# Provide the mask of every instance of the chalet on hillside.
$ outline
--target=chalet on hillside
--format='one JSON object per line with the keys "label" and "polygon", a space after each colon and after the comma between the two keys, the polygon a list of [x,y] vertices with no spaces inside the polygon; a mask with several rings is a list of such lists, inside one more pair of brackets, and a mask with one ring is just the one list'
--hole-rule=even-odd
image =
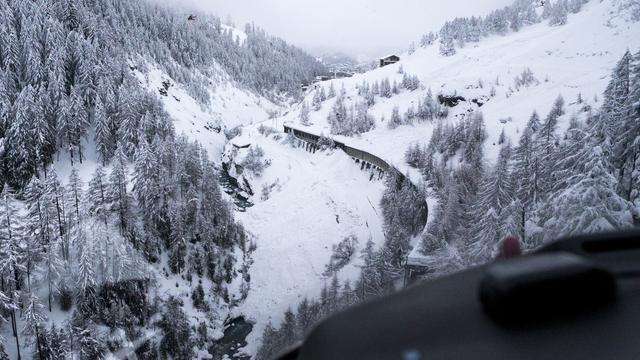
{"label": "chalet on hillside", "polygon": [[333,79],[333,77],[329,75],[322,75],[320,76],[316,76],[313,82],[316,83],[321,82],[328,81]]}
{"label": "chalet on hillside", "polygon": [[389,65],[394,64],[400,61],[400,57],[396,55],[390,55],[380,59],[380,67],[383,67]]}

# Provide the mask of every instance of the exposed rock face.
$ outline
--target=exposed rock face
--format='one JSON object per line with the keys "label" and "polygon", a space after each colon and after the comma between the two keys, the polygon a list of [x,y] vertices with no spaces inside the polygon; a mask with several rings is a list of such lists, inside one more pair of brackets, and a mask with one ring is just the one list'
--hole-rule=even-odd
{"label": "exposed rock face", "polygon": [[445,106],[450,107],[452,108],[456,106],[461,102],[467,101],[464,97],[455,95],[438,95],[438,99],[439,103]]}

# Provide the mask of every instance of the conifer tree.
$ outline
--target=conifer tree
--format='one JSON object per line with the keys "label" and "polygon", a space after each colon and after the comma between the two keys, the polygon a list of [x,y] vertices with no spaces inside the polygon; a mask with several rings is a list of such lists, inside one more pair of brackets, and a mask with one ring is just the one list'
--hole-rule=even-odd
{"label": "conifer tree", "polygon": [[111,128],[111,121],[107,114],[107,108],[99,97],[96,102],[94,113],[95,129],[95,137],[96,149],[104,166],[110,160],[113,155],[113,151],[115,144],[113,140],[113,134]]}
{"label": "conifer tree", "polygon": [[570,182],[572,185],[565,189],[560,190],[551,200],[549,206],[550,217],[544,224],[547,230],[545,238],[549,240],[553,238],[568,236],[584,233],[591,233],[623,229],[631,225],[623,214],[629,210],[630,204],[615,192],[616,180],[607,170],[608,166],[606,158],[601,148],[597,146],[592,148],[588,161],[585,165],[586,173],[576,174]]}
{"label": "conifer tree", "polygon": [[318,111],[321,109],[323,100],[322,100],[320,90],[316,90],[314,93],[314,96],[312,100],[312,106],[313,111]]}
{"label": "conifer tree", "polygon": [[57,234],[61,242],[61,253],[64,261],[70,261],[70,248],[68,230],[67,215],[65,209],[65,202],[64,189],[58,180],[56,172],[50,168],[48,176],[45,181],[45,192],[47,195],[48,204],[54,220]]}
{"label": "conifer tree", "polygon": [[76,295],[78,303],[82,311],[86,314],[94,310],[96,299],[96,290],[97,282],[94,265],[95,256],[94,245],[91,236],[85,232],[84,226],[79,226],[75,228],[74,239],[77,251],[77,265],[75,271],[75,285],[77,289]]}
{"label": "conifer tree", "polygon": [[80,177],[76,168],[73,168],[70,174],[66,189],[65,198],[67,202],[66,207],[68,210],[68,222],[74,226],[80,226],[83,215],[83,199],[84,185]]}
{"label": "conifer tree", "polygon": [[619,179],[620,183],[620,193],[626,199],[638,205],[640,198],[640,51],[634,56],[630,71],[630,76],[629,91],[627,99],[624,105],[625,111],[625,116],[621,128],[617,131],[616,146],[614,150],[615,157],[621,168]]}
{"label": "conifer tree", "polygon": [[121,146],[118,147],[114,156],[112,168],[107,185],[107,198],[110,203],[109,211],[116,213],[121,236],[125,236],[129,227],[129,222],[132,215],[131,210],[132,199],[127,190],[128,182],[128,169],[126,156]]}
{"label": "conifer tree", "polygon": [[[552,16],[554,7],[551,0],[548,0],[544,1],[542,16],[543,19],[548,19]],[[557,1],[559,0],[555,0]]]}
{"label": "conifer tree", "polygon": [[554,103],[551,110],[540,127],[537,137],[537,155],[540,160],[540,173],[539,182],[542,196],[548,195],[556,181],[557,174],[555,174],[558,157],[557,152],[558,140],[556,132],[559,118],[564,114],[564,100],[560,95]]}
{"label": "conifer tree", "polygon": [[[20,243],[22,234],[21,221],[15,205],[15,198],[9,186],[5,184],[0,195],[0,229],[0,276],[2,280],[3,290],[10,294],[9,301],[2,301],[6,304],[14,304],[17,302],[16,295],[19,295],[21,291],[21,274],[26,270],[21,260],[21,254]],[[9,308],[12,331],[18,351],[18,357],[20,357],[19,332],[17,327],[16,312],[17,307],[11,305]]]}
{"label": "conifer tree", "polygon": [[13,110],[15,114],[15,118],[6,131],[5,150],[5,177],[12,187],[21,188],[27,184],[31,176],[36,171],[36,152],[34,146],[35,142],[32,121],[36,114],[34,107],[33,90],[30,85],[22,90],[14,103]]}
{"label": "conifer tree", "polygon": [[328,94],[327,99],[331,99],[335,97],[336,97],[336,92],[333,81],[332,83],[331,81],[330,89]]}
{"label": "conifer tree", "polygon": [[23,327],[22,331],[23,335],[34,338],[35,342],[35,354],[42,355],[43,329],[45,322],[47,319],[43,311],[43,306],[40,302],[39,298],[33,293],[29,293],[26,300],[26,304],[23,313],[22,312]]}
{"label": "conifer tree", "polygon": [[441,33],[440,38],[440,54],[444,56],[451,56],[455,54],[456,52],[454,43],[453,39],[450,34],[446,33]]}
{"label": "conifer tree", "polygon": [[567,24],[568,10],[568,5],[567,0],[557,0],[551,11],[549,18],[549,25],[554,26],[559,26]]}
{"label": "conifer tree", "polygon": [[394,129],[401,125],[402,125],[402,120],[399,111],[399,107],[395,106],[392,111],[392,112],[391,116],[387,125],[389,129]]}
{"label": "conifer tree", "polygon": [[469,249],[469,254],[470,258],[473,263],[484,262],[490,258],[504,234],[505,224],[502,222],[509,217],[503,212],[512,210],[508,208],[512,203],[514,199],[513,183],[512,183],[510,162],[512,150],[508,143],[501,148],[498,160],[494,170],[486,174],[485,178],[481,183],[475,207],[476,213],[474,224],[473,235]]}
{"label": "conifer tree", "polygon": [[345,126],[347,119],[348,114],[347,112],[347,108],[344,101],[344,96],[338,96],[330,114],[329,113],[328,121],[331,127],[331,132],[334,134],[340,134],[343,130]]}
{"label": "conifer tree", "polygon": [[300,123],[305,126],[308,126],[309,124],[309,108],[305,100],[303,103],[300,112]]}

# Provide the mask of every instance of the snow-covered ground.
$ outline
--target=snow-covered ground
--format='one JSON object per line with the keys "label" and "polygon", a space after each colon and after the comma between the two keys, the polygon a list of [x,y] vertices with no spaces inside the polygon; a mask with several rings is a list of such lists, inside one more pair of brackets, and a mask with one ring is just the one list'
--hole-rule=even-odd
{"label": "snow-covered ground", "polygon": [[[360,250],[370,238],[378,245],[384,240],[379,204],[384,186],[383,181],[369,181],[369,174],[361,169],[351,158],[341,151],[331,151],[311,153],[284,143],[284,138],[265,137],[257,132],[256,127],[246,127],[241,137],[234,139],[234,143],[261,147],[271,164],[259,178],[255,178],[250,182],[256,194],[253,199],[256,203],[244,213],[238,213],[237,217],[254,237],[257,245],[251,269],[251,288],[248,298],[238,309],[256,323],[248,341],[247,353],[254,353],[265,325],[269,322],[279,324],[286,308],[297,306],[304,296],[313,297],[318,296],[322,286],[331,280],[322,275],[331,255],[331,247],[350,234],[357,235]],[[358,265],[360,261],[358,252],[355,259],[338,274],[341,279],[356,279],[359,272]],[[262,200],[260,194],[263,184],[273,187],[268,199]]]}

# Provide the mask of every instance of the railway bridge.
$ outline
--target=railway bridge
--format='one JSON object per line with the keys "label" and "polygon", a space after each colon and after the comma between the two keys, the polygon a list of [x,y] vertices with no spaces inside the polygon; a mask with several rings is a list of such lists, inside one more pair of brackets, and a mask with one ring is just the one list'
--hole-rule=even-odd
{"label": "railway bridge", "polygon": [[[372,170],[372,174],[370,180],[374,180],[375,174],[380,180],[384,175],[384,173],[394,169],[398,175],[399,184],[411,180],[384,160],[377,156],[368,152],[349,146],[343,142],[332,140],[335,147],[340,149],[353,158],[356,162],[361,164],[361,170]],[[306,143],[306,150],[314,152],[320,147],[321,136],[295,128],[285,123],[284,128],[285,133],[292,135]],[[405,283],[412,282],[417,277],[429,272],[429,266],[408,256],[405,263]],[[428,206],[425,198],[423,208],[425,212],[421,218],[425,220],[420,230],[423,230],[426,226],[428,215]],[[416,184],[411,182],[412,186],[417,188]]]}
{"label": "railway bridge", "polygon": [[[406,180],[410,181],[403,173],[396,169],[383,159],[373,154],[350,146],[343,142],[333,140],[334,147],[342,150],[353,159],[360,164],[362,170],[370,170],[372,173],[370,180],[374,180],[374,178],[381,179],[387,171],[394,170],[398,175],[400,184]],[[321,136],[284,124],[284,132],[292,135],[306,143],[306,150],[314,152],[320,147]],[[425,199],[424,209],[427,212],[424,214],[425,226],[428,215],[428,207]],[[417,185],[411,181],[411,185],[417,189]]]}
{"label": "railway bridge", "polygon": [[[379,157],[365,151],[349,146],[343,142],[331,139],[335,147],[340,149],[361,165],[361,170],[371,170],[372,174],[372,180],[377,177],[379,179],[383,178],[384,173],[389,171],[393,167]],[[321,136],[304,131],[285,124],[284,129],[285,133],[290,134],[303,141],[306,143],[306,149],[313,152],[320,148]],[[405,177],[402,173],[398,171],[401,177]]]}

